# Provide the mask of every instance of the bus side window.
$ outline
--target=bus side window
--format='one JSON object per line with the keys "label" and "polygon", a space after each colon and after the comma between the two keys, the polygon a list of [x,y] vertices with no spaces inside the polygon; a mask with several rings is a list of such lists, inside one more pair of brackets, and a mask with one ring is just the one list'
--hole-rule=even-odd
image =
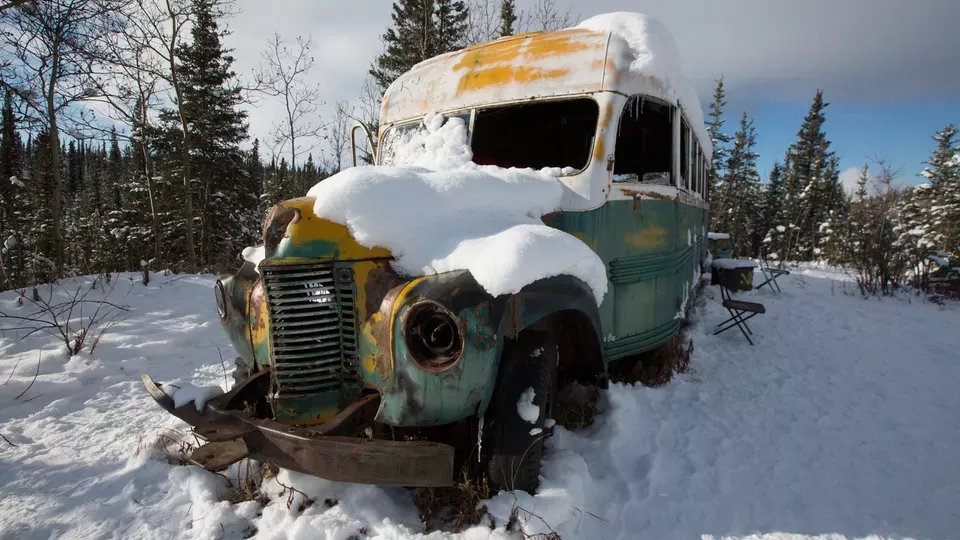
{"label": "bus side window", "polygon": [[694,140],[693,168],[692,177],[692,183],[691,192],[698,192],[699,188],[700,162],[700,158],[701,150],[698,142]]}
{"label": "bus side window", "polygon": [[614,181],[643,182],[653,184],[669,184],[672,158],[672,111],[670,106],[643,96],[631,96],[626,103],[620,117],[615,150],[614,172]]}
{"label": "bus side window", "polygon": [[706,196],[706,186],[708,171],[708,166],[704,155],[701,159],[701,176],[700,193],[705,200]]}
{"label": "bus side window", "polygon": [[681,118],[681,131],[680,136],[681,140],[680,149],[680,176],[682,180],[682,184],[678,183],[678,187],[682,187],[689,188],[690,182],[690,130],[685,119]]}

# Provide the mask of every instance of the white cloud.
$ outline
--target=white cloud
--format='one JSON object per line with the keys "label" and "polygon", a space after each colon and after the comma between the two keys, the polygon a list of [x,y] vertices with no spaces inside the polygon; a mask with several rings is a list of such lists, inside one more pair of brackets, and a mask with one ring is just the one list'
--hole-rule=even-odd
{"label": "white cloud", "polygon": [[858,182],[862,168],[860,167],[850,167],[841,172],[839,176],[839,180],[843,187],[845,192],[849,195],[853,195],[858,189]]}
{"label": "white cloud", "polygon": [[[848,99],[866,101],[960,92],[960,70],[954,69],[956,51],[960,50],[960,33],[953,28],[960,17],[960,2],[949,0],[906,2],[899,0],[808,0],[801,2],[758,0],[679,0],[648,2],[633,0],[594,0],[588,3],[558,0],[557,5],[569,5],[582,18],[609,11],[642,11],[659,19],[674,33],[686,74],[697,86],[702,99],[708,99],[714,78],[724,74],[730,100],[770,101],[800,98],[807,101],[817,87],[825,91],[829,100]],[[363,0],[308,2],[293,0],[237,0],[241,12],[228,23],[233,33],[225,43],[235,49],[237,73],[247,74],[259,64],[260,52],[274,30],[290,40],[301,34],[314,36],[316,65],[311,78],[321,84],[325,106],[319,113],[329,117],[333,102],[339,99],[355,100],[373,57],[383,49],[379,38],[390,22],[391,2],[384,0]],[[281,109],[275,105],[264,103],[250,110],[251,134],[263,138]],[[519,8],[529,8],[536,0],[519,0]]]}

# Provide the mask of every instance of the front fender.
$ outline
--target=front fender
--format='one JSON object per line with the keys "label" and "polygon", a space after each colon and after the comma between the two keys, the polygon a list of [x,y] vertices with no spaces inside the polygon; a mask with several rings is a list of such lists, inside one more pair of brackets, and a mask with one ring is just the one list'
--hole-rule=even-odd
{"label": "front fender", "polygon": [[[596,336],[600,335],[599,313],[592,293],[582,281],[568,276],[553,277],[535,282],[516,294],[493,297],[478,284],[469,272],[459,271],[418,278],[404,285],[395,298],[389,321],[392,363],[392,380],[381,388],[382,401],[376,420],[398,426],[428,426],[452,423],[484,411],[490,401],[496,381],[504,340],[515,337],[519,332],[554,314],[563,311],[581,311],[593,324]],[[412,307],[424,301],[437,303],[456,315],[460,322],[464,338],[464,349],[460,362],[440,373],[426,371],[413,361],[403,339],[406,317]]]}
{"label": "front fender", "polygon": [[250,369],[263,367],[267,361],[267,316],[260,277],[252,263],[245,261],[236,275],[222,275],[219,281],[223,288],[225,308],[226,313],[221,316],[221,322],[231,343],[244,364]]}

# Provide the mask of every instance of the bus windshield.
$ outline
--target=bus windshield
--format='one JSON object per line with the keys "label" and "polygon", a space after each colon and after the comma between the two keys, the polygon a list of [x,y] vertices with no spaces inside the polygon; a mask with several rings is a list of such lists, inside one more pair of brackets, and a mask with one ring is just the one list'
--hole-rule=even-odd
{"label": "bus windshield", "polygon": [[595,100],[586,98],[580,99],[532,102],[478,110],[474,123],[472,138],[473,162],[483,165],[539,169],[549,167],[584,169],[589,163],[600,110]]}

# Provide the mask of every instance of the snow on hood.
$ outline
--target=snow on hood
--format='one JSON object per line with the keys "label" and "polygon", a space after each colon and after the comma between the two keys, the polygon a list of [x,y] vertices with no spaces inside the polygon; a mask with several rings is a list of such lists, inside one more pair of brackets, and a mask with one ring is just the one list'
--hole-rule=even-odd
{"label": "snow on hood", "polygon": [[666,27],[654,18],[639,13],[627,12],[614,12],[594,16],[580,23],[577,28],[613,34],[607,55],[616,63],[617,68],[637,75],[637,81],[656,81],[656,88],[649,88],[649,93],[672,102],[679,101],[700,141],[707,159],[712,155],[712,145],[703,123],[704,117],[697,92],[684,75],[673,36]]}
{"label": "snow on hood", "polygon": [[463,120],[431,114],[426,117],[422,126],[395,148],[392,162],[406,166],[375,166],[350,168],[315,185],[307,195],[316,198],[314,211],[318,217],[346,225],[354,238],[361,246],[389,248],[396,259],[394,266],[403,275],[423,275],[466,269],[490,295],[513,294],[534,281],[558,275],[572,275],[588,284],[599,305],[607,289],[606,268],[598,256],[582,241],[564,232],[544,225],[540,217],[559,208],[564,186],[553,176],[558,172],[480,166],[472,163]]}

